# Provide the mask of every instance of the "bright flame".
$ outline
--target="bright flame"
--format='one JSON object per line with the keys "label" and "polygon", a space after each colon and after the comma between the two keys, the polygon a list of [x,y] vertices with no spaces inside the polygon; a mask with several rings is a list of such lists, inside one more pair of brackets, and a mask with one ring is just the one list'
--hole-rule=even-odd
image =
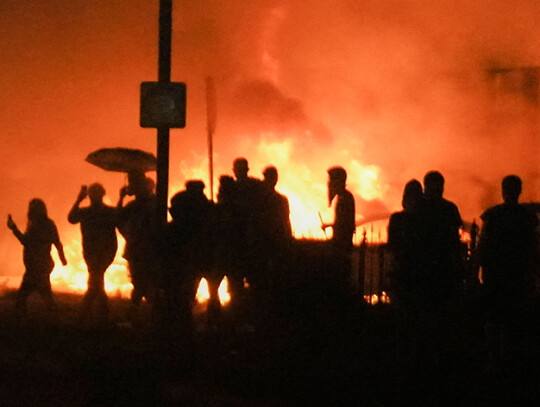
{"label": "bright flame", "polygon": [[368,304],[375,305],[380,302],[383,303],[389,304],[391,302],[390,298],[387,293],[383,291],[380,296],[376,294],[368,295],[364,295],[364,299]]}
{"label": "bright flame", "polygon": [[351,160],[348,175],[348,183],[352,188],[352,190],[357,192],[363,199],[372,200],[381,197],[383,191],[379,183],[379,175],[380,169],[373,165],[365,166],[356,160]]}
{"label": "bright flame", "polygon": [[[256,151],[256,157],[252,161],[256,162],[270,163],[278,168],[279,178],[277,189],[289,198],[291,224],[296,238],[327,239],[331,237],[331,229],[327,229],[327,235],[321,228],[320,212],[325,223],[333,223],[334,208],[329,208],[327,200],[327,166],[322,163],[312,162],[309,166],[296,160],[295,157],[303,147],[293,136],[277,140],[274,133],[265,133],[261,135],[259,143],[251,149]],[[380,168],[373,165],[363,165],[358,160],[349,158],[346,152],[343,165],[347,172],[347,184],[352,193],[366,200],[383,199],[387,187],[380,181]],[[359,217],[363,214],[357,213]]]}
{"label": "bright flame", "polygon": [[219,300],[221,305],[225,306],[229,304],[231,300],[231,297],[229,291],[229,285],[228,278],[225,276],[222,280],[219,286],[218,291]]}
{"label": "bright flame", "polygon": [[210,294],[208,282],[205,278],[202,278],[198,286],[198,288],[196,294],[196,299],[198,303],[203,303],[209,300],[210,298]]}
{"label": "bright flame", "polygon": [[[263,168],[268,165],[275,165],[279,172],[278,190],[289,198],[291,224],[295,238],[324,239],[331,239],[331,228],[326,230],[326,234],[321,228],[321,217],[325,223],[333,223],[334,209],[328,206],[327,197],[326,173],[328,161],[322,162],[315,157],[309,166],[297,158],[304,147],[294,134],[279,138],[273,132],[266,132],[257,137],[245,137],[242,149],[253,152],[253,156],[248,154],[252,176],[260,178]],[[348,151],[342,152],[328,151],[328,157],[336,155],[336,163],[341,163],[348,172],[348,188],[356,195],[366,200],[383,199],[387,188],[380,179],[380,168],[373,165],[364,165],[356,159],[352,159]],[[79,235],[64,246],[68,263],[65,268],[56,258],[56,264],[50,278],[54,290],[67,292],[82,293],[86,292],[88,275],[86,265],[83,259]],[[119,235],[119,247],[117,256],[105,275],[105,289],[108,294],[129,297],[132,289],[126,262],[121,256],[125,242]],[[199,165],[193,166],[184,161],[178,165],[184,180],[176,180],[171,183],[171,191],[175,193],[183,188],[184,182],[189,179],[203,179],[206,183],[208,160],[202,156],[194,156]],[[230,302],[230,295],[227,288],[228,282],[222,281],[220,285],[220,300],[222,304]],[[199,285],[197,302],[202,294],[210,297],[208,283],[204,278]],[[362,238],[361,230],[357,230],[355,244]],[[214,185],[214,192],[217,192],[217,181]],[[202,288],[206,290],[206,294],[201,293]],[[357,213],[361,219],[364,214]],[[309,136],[308,129],[305,136]],[[209,187],[206,192],[209,196]],[[371,236],[373,241],[373,230]]]}
{"label": "bright flame", "polygon": [[[50,279],[54,291],[82,294],[87,291],[88,270],[83,258],[80,240],[72,239],[70,244],[64,244],[64,251],[69,264],[64,267],[58,259],[55,260],[55,266],[51,274]],[[114,295],[126,298],[130,296],[133,287],[130,281],[126,260],[121,257],[125,242],[120,236],[119,241],[119,246],[116,257],[105,273],[105,290],[108,295]]]}
{"label": "bright flame", "polygon": [[[211,297],[210,288],[207,279],[203,277],[200,281],[198,287],[195,298],[199,304],[203,304],[208,301]],[[229,304],[231,300],[231,296],[229,292],[229,285],[228,278],[225,276],[222,280],[217,291],[219,299],[221,306],[225,306]]]}
{"label": "bright flame", "polygon": [[[357,157],[353,158],[353,150],[343,150],[337,147],[331,149],[322,157],[309,157],[309,162],[301,158],[306,148],[297,133],[277,134],[271,131],[265,131],[258,135],[244,134],[238,136],[239,142],[236,150],[249,160],[250,176],[261,179],[263,169],[269,165],[274,165],[278,170],[279,176],[277,190],[289,198],[291,224],[295,238],[323,239],[331,239],[331,228],[327,229],[327,235],[321,228],[320,213],[325,223],[333,223],[334,209],[329,207],[327,199],[327,169],[332,165],[340,164],[348,171],[347,186],[354,195],[368,201],[378,199],[383,201],[389,188],[381,178],[381,169],[374,165],[364,165]],[[205,156],[192,153],[192,159],[181,162],[176,173],[181,174],[180,178],[171,180],[171,190],[173,194],[184,189],[184,182],[190,179],[201,179],[208,185],[204,192],[210,197],[208,178],[208,160]],[[219,174],[231,174],[232,160],[222,163],[218,154],[214,154],[215,171],[214,188],[215,197],[219,186]],[[361,219],[373,214],[363,214],[357,209],[357,218]],[[304,130],[307,140],[311,137],[310,130]]]}

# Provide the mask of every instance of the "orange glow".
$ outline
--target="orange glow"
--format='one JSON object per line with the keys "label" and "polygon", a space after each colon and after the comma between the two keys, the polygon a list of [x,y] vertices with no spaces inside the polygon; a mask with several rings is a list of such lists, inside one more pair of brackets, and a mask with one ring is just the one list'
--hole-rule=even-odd
{"label": "orange glow", "polygon": [[[457,204],[464,219],[472,219],[500,200],[498,189],[501,177],[511,172],[524,177],[523,201],[538,201],[538,78],[526,80],[540,59],[537,30],[540,12],[535,1],[525,0],[513,8],[508,1],[489,2],[431,3],[406,1],[404,7],[395,7],[399,2],[342,2],[329,9],[327,2],[223,2],[178,4],[172,21],[182,23],[181,48],[173,48],[172,76],[189,85],[188,127],[172,130],[170,158],[170,196],[192,178],[204,180],[209,194],[207,147],[203,136],[207,127],[204,76],[215,78],[217,114],[214,142],[214,197],[218,186],[217,175],[230,174],[233,159],[241,155],[249,159],[251,176],[260,178],[264,166],[275,165],[279,172],[278,190],[289,197],[293,230],[296,238],[330,239],[332,230],[321,231],[318,211],[326,223],[333,223],[333,210],[327,206],[326,169],[340,164],[348,171],[348,188],[357,199],[357,221],[362,222],[383,210],[400,210],[402,188],[411,177],[419,179],[430,169],[439,169],[447,179],[445,196]],[[22,230],[27,202],[35,196],[44,199],[68,253],[68,267],[56,266],[51,278],[54,290],[85,291],[87,274],[80,252],[80,233],[65,218],[81,184],[102,182],[112,202],[116,202],[124,176],[97,168],[83,161],[88,153],[100,147],[125,146],[151,151],[155,150],[155,132],[139,127],[139,83],[156,77],[157,33],[155,2],[132,0],[133,7],[121,7],[122,2],[96,2],[90,9],[77,0],[64,7],[36,7],[33,1],[0,2],[0,15],[3,19],[2,65],[4,102],[1,110],[3,182],[0,214],[12,213]],[[0,238],[1,276],[20,278],[23,272],[19,244],[5,229]],[[131,287],[125,262],[119,255],[105,276],[107,293],[128,295]],[[368,242],[385,241],[386,225],[374,229],[368,224],[366,229]],[[358,227],[355,244],[362,238],[363,226]]]}
{"label": "orange glow", "polygon": [[198,286],[198,288],[196,293],[196,297],[197,302],[201,304],[207,302],[210,298],[210,294],[208,282],[206,278],[202,278]]}
{"label": "orange glow", "polygon": [[[278,168],[279,180],[276,189],[289,198],[291,224],[295,238],[303,238],[326,239],[331,237],[331,228],[326,230],[326,236],[322,229],[318,213],[320,212],[325,223],[333,223],[334,208],[328,207],[327,192],[327,169],[332,165],[341,164],[348,172],[347,187],[355,196],[365,200],[384,199],[387,188],[380,178],[380,168],[374,165],[364,165],[359,160],[350,158],[348,150],[340,153],[345,155],[344,161],[327,163],[314,160],[309,162],[309,166],[304,162],[299,162],[293,158],[304,146],[292,137],[278,139],[276,134],[272,133],[261,134],[260,142],[250,148],[254,152],[250,161],[250,167],[262,172],[265,166],[272,164]],[[358,220],[362,219],[363,215],[357,211]],[[252,176],[257,177],[257,171],[252,171]]]}
{"label": "orange glow", "polygon": [[391,302],[390,298],[387,293],[383,291],[380,296],[376,294],[368,295],[364,295],[364,299],[368,304],[375,305],[379,303],[379,302],[383,303],[387,303],[387,304]]}
{"label": "orange glow", "polygon": [[225,306],[229,304],[231,300],[231,296],[229,290],[229,285],[228,278],[225,276],[222,280],[219,286],[218,291],[219,300],[221,305]]}
{"label": "orange glow", "polygon": [[[328,239],[332,234],[331,228],[326,229],[326,234],[321,228],[320,213],[325,223],[333,223],[334,208],[327,205],[327,165],[314,163],[310,167],[292,159],[293,151],[302,147],[292,138],[276,140],[274,133],[263,134],[259,143],[249,146],[254,158],[250,161],[251,175],[257,177],[269,163],[278,167],[279,177],[277,189],[289,198],[291,224],[295,238]],[[80,236],[64,244],[69,266],[63,267],[58,260],[51,276],[52,287],[58,291],[84,293],[87,287],[87,271],[81,252]],[[347,187],[356,195],[365,200],[383,199],[386,189],[379,179],[380,169],[373,165],[364,165],[356,159],[350,159],[343,165],[348,171]],[[132,289],[125,259],[118,255],[105,274],[106,290],[108,294],[128,297]],[[201,156],[200,166],[189,167],[185,162],[180,162],[180,170],[186,179],[205,179],[207,163]],[[207,301],[210,295],[207,281],[203,278],[199,285],[196,298],[199,303]],[[220,302],[225,305],[231,300],[228,291],[228,282],[224,280],[220,285]],[[183,182],[173,181],[170,189],[171,195],[183,189]],[[122,253],[125,242],[119,237],[120,245],[118,253]],[[359,228],[354,242],[358,243],[362,236]],[[357,217],[360,221],[364,216],[357,212]],[[381,227],[384,235],[386,227]],[[215,185],[216,192],[219,185]]]}
{"label": "orange glow", "polygon": [[[268,165],[275,165],[279,172],[278,190],[289,198],[290,216],[293,233],[296,238],[329,239],[332,235],[332,228],[322,231],[319,213],[325,223],[333,223],[335,200],[332,207],[328,207],[327,194],[327,164],[314,162],[309,166],[293,159],[295,151],[303,147],[292,137],[278,138],[276,134],[270,132],[262,134],[258,142],[249,144],[246,148],[252,152],[249,159],[251,176],[261,178],[262,170]],[[72,231],[74,238],[63,242],[69,265],[64,268],[57,259],[51,278],[51,282],[54,290],[63,292],[84,293],[87,288],[88,273],[83,259],[79,231]],[[355,196],[365,200],[384,199],[387,187],[380,179],[380,168],[374,165],[364,165],[357,159],[351,159],[346,151],[347,161],[341,164],[348,170],[347,186]],[[126,262],[121,256],[125,242],[119,235],[119,247],[117,257],[105,274],[105,286],[108,294],[129,298],[132,288]],[[190,166],[185,162],[179,163],[180,171],[186,179],[206,179],[207,161],[201,156],[200,165]],[[204,278],[199,285],[197,300],[200,304],[209,298],[208,283]],[[372,242],[378,236],[377,242],[385,239],[385,224],[374,231],[367,230]],[[221,281],[220,302],[225,305],[231,300],[227,291],[228,281]],[[183,182],[175,180],[171,182],[171,195],[183,189]],[[354,242],[359,243],[362,233],[359,227]],[[357,221],[363,220],[364,216],[357,211]],[[219,185],[215,182],[215,197]],[[384,236],[381,240],[381,229]]]}
{"label": "orange glow", "polygon": [[[52,287],[54,291],[81,294],[85,293],[87,289],[88,274],[86,265],[82,256],[81,245],[79,239],[74,239],[68,244],[64,244],[64,249],[68,262],[68,266],[62,266],[59,260],[55,260],[55,266],[50,277]],[[105,274],[105,290],[108,295],[113,295],[125,298],[129,297],[133,287],[130,281],[126,260],[121,257],[125,243],[123,239],[119,237],[119,248],[114,262],[110,265]]]}
{"label": "orange glow", "polygon": [[[211,297],[209,285],[207,279],[203,277],[200,281],[197,290],[195,298],[198,303],[202,305],[208,301]],[[229,292],[228,279],[226,275],[222,280],[219,286],[218,291],[218,295],[220,303],[223,307],[229,304],[231,300],[231,296]]]}

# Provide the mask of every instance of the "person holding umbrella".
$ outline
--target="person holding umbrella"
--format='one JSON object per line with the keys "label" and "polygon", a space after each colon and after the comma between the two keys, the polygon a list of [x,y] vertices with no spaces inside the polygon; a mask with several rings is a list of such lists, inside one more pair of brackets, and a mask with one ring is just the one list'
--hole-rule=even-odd
{"label": "person holding umbrella", "polygon": [[[107,205],[102,201],[106,191],[100,183],[94,183],[89,186],[82,186],[75,202],[68,215],[68,221],[72,224],[80,223],[82,237],[83,257],[87,265],[89,275],[87,292],[84,297],[81,312],[81,320],[86,317],[93,303],[97,300],[100,316],[105,317],[108,313],[108,300],[104,285],[104,274],[113,261],[117,251],[117,242],[116,229],[118,218],[116,208]],[[88,196],[90,205],[81,209],[80,204]]]}
{"label": "person holding umbrella", "polygon": [[[156,171],[157,159],[153,154],[141,150],[121,147],[114,148],[101,148],[91,153],[86,157],[86,161],[107,171],[118,172],[127,174],[127,185],[121,188],[117,209],[118,222],[117,228],[126,241],[123,256],[127,261],[133,288],[131,299],[132,303],[127,317],[132,321],[144,297],[150,302],[153,310],[158,297],[160,280],[161,276],[159,267],[161,260],[159,243],[162,239],[156,220],[156,209],[155,184],[153,180],[145,175],[146,171]],[[133,200],[124,205],[125,196],[134,196]]]}

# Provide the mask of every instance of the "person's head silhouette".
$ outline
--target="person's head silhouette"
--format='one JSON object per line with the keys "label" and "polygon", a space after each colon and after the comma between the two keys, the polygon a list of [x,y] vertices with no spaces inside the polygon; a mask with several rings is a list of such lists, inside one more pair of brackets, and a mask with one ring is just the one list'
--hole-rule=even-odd
{"label": "person's head silhouette", "polygon": [[278,173],[276,167],[272,166],[269,166],[264,169],[263,174],[264,179],[263,181],[269,188],[274,189],[275,185],[277,184],[278,178]]}
{"label": "person's head silhouette", "polygon": [[424,191],[425,197],[429,200],[437,200],[442,198],[444,190],[444,183],[445,181],[443,176],[440,172],[436,171],[429,171],[424,177]]}
{"label": "person's head silhouette", "polygon": [[239,157],[234,160],[233,165],[233,172],[236,179],[237,180],[242,180],[247,178],[249,169],[248,163],[247,159],[243,158],[244,157]]}
{"label": "person's head silhouette", "polygon": [[204,193],[205,185],[203,181],[201,180],[188,180],[185,184],[185,189],[191,193],[195,194],[199,194],[199,195]]}
{"label": "person's head silhouette", "polygon": [[219,186],[217,199],[219,203],[229,202],[234,193],[235,184],[234,182],[234,178],[228,175],[222,175],[219,179]]}
{"label": "person's head silhouette", "polygon": [[404,188],[402,200],[402,205],[405,210],[413,209],[420,203],[423,198],[423,192],[421,183],[417,180],[413,179],[406,184]]}
{"label": "person's head silhouette", "polygon": [[47,213],[47,209],[44,201],[38,198],[34,198],[29,202],[28,213],[28,220],[32,223],[38,222],[42,221],[48,217]]}
{"label": "person's head silhouette", "polygon": [[509,175],[504,177],[502,181],[502,194],[504,202],[514,204],[518,203],[519,197],[521,193],[522,189],[522,181],[518,176],[514,175]]}
{"label": "person's head silhouette", "polygon": [[327,170],[328,176],[328,195],[330,205],[335,196],[345,191],[346,184],[347,174],[345,169],[339,166],[335,166]]}
{"label": "person's head silhouette", "polygon": [[94,205],[102,203],[103,197],[105,194],[105,190],[103,186],[101,184],[97,183],[92,183],[88,188],[88,196],[92,205]]}

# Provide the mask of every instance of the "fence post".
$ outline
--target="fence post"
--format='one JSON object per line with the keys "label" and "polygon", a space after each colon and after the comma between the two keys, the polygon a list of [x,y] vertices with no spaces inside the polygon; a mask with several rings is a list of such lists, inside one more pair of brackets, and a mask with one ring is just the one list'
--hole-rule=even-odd
{"label": "fence post", "polygon": [[365,294],[365,271],[366,267],[365,263],[367,246],[366,230],[364,228],[362,242],[360,243],[358,253],[358,290],[362,299]]}

